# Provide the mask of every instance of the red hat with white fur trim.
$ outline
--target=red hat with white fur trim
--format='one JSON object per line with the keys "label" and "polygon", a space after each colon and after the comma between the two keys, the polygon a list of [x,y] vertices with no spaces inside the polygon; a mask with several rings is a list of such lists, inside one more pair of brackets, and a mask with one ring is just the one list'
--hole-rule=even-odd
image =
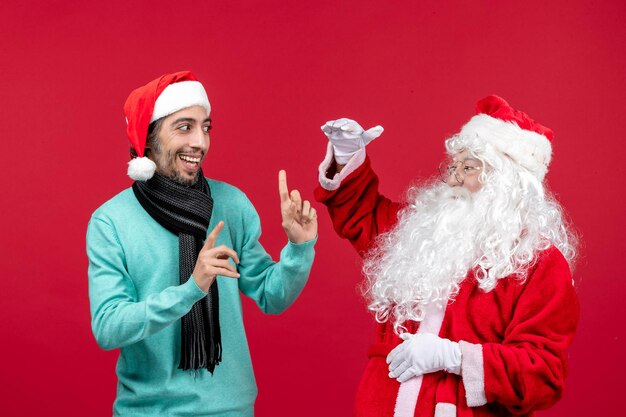
{"label": "red hat with white fur trim", "polygon": [[536,176],[541,182],[546,174],[551,159],[552,149],[551,142],[553,138],[553,131],[531,119],[528,115],[511,107],[505,100],[493,94],[477,102],[476,107],[477,114],[466,124],[462,128],[459,135],[463,136],[467,135],[475,136],[489,143],[501,152],[507,155]]}
{"label": "red hat with white fur trim", "polygon": [[149,124],[158,119],[167,116],[185,108],[197,105],[203,106],[210,115],[211,107],[205,89],[190,71],[183,71],[164,75],[131,92],[124,105],[124,112],[126,116],[128,137],[138,157],[131,160],[128,167],[128,176],[134,180],[145,181],[152,177],[156,169],[155,162],[144,156]]}

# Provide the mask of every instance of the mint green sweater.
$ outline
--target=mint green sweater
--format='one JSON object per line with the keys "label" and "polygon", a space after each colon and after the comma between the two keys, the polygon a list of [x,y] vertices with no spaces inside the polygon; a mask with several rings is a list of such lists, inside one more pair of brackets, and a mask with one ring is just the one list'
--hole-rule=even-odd
{"label": "mint green sweater", "polygon": [[240,292],[252,298],[265,313],[279,314],[292,304],[306,283],[314,257],[314,241],[297,244],[288,243],[281,252],[279,263],[273,262],[259,242],[261,231],[259,218],[252,204],[240,190],[225,183],[208,179],[214,204],[209,231],[222,219],[226,224],[215,245],[228,245],[238,253],[240,279],[234,279],[218,276],[220,317],[223,357],[213,375],[204,370],[196,376],[178,369],[180,354],[180,318],[188,312],[194,303],[206,295],[191,279],[183,285],[179,285],[179,249],[177,236],[160,226],[140,205],[129,187],[96,210],[89,223],[87,234],[87,250],[89,258],[89,292],[92,320],[92,329],[98,344],[105,350],[121,348],[117,365],[118,387],[112,414],[119,416],[252,416],[257,391],[242,316]]}

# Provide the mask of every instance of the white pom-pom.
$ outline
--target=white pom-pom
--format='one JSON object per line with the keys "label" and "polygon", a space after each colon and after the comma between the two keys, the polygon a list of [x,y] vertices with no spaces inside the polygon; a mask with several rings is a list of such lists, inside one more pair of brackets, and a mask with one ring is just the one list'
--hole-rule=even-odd
{"label": "white pom-pom", "polygon": [[131,179],[139,181],[146,181],[152,177],[156,169],[156,164],[150,159],[146,157],[142,157],[138,158],[135,158],[129,161],[127,174]]}

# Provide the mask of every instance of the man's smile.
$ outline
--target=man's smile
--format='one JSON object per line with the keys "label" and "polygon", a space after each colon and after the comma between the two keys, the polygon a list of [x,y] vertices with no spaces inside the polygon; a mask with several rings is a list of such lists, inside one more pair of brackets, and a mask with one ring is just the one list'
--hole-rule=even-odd
{"label": "man's smile", "polygon": [[200,163],[202,159],[202,156],[193,156],[182,154],[178,154],[178,158],[182,161],[182,165],[186,168],[192,171],[194,171],[198,168]]}

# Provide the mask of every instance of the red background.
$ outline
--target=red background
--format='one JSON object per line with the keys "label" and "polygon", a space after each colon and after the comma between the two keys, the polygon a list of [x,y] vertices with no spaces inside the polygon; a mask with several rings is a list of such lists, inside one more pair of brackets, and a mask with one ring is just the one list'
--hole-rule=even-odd
{"label": "red background", "polygon": [[[582,305],[580,328],[570,353],[571,371],[564,399],[544,416],[605,415],[616,412],[623,394],[625,225],[623,205],[626,175],[620,122],[624,120],[626,81],[626,7],[623,1],[526,1],[523,5],[506,2],[331,1],[295,2],[231,1],[170,2],[2,2],[0,9],[0,131],[4,174],[0,175],[1,285],[0,324],[2,365],[0,373],[0,413],[5,416],[108,416],[115,393],[114,353],[97,348],[90,329],[84,236],[88,219],[95,208],[132,182],[124,175],[128,152],[122,105],[130,90],[164,73],[190,68],[206,86],[213,106],[212,147],[204,167],[206,175],[240,186],[255,204],[265,227],[262,242],[275,257],[286,240],[280,226],[276,178],[279,168],[288,169],[289,183],[310,199],[327,141],[318,129],[324,121],[346,115],[369,127],[380,122],[387,130],[368,150],[382,179],[382,192],[399,199],[412,179],[433,175],[443,152],[443,140],[471,117],[475,100],[496,92],[555,131],[554,159],[548,181],[583,236],[583,246],[575,275]],[[247,329],[259,388],[257,416],[348,416],[373,332],[373,322],[355,288],[360,279],[359,261],[348,244],[335,236],[325,211],[321,209],[317,257],[308,286],[294,306],[281,316],[263,316],[248,299],[244,304]]]}

